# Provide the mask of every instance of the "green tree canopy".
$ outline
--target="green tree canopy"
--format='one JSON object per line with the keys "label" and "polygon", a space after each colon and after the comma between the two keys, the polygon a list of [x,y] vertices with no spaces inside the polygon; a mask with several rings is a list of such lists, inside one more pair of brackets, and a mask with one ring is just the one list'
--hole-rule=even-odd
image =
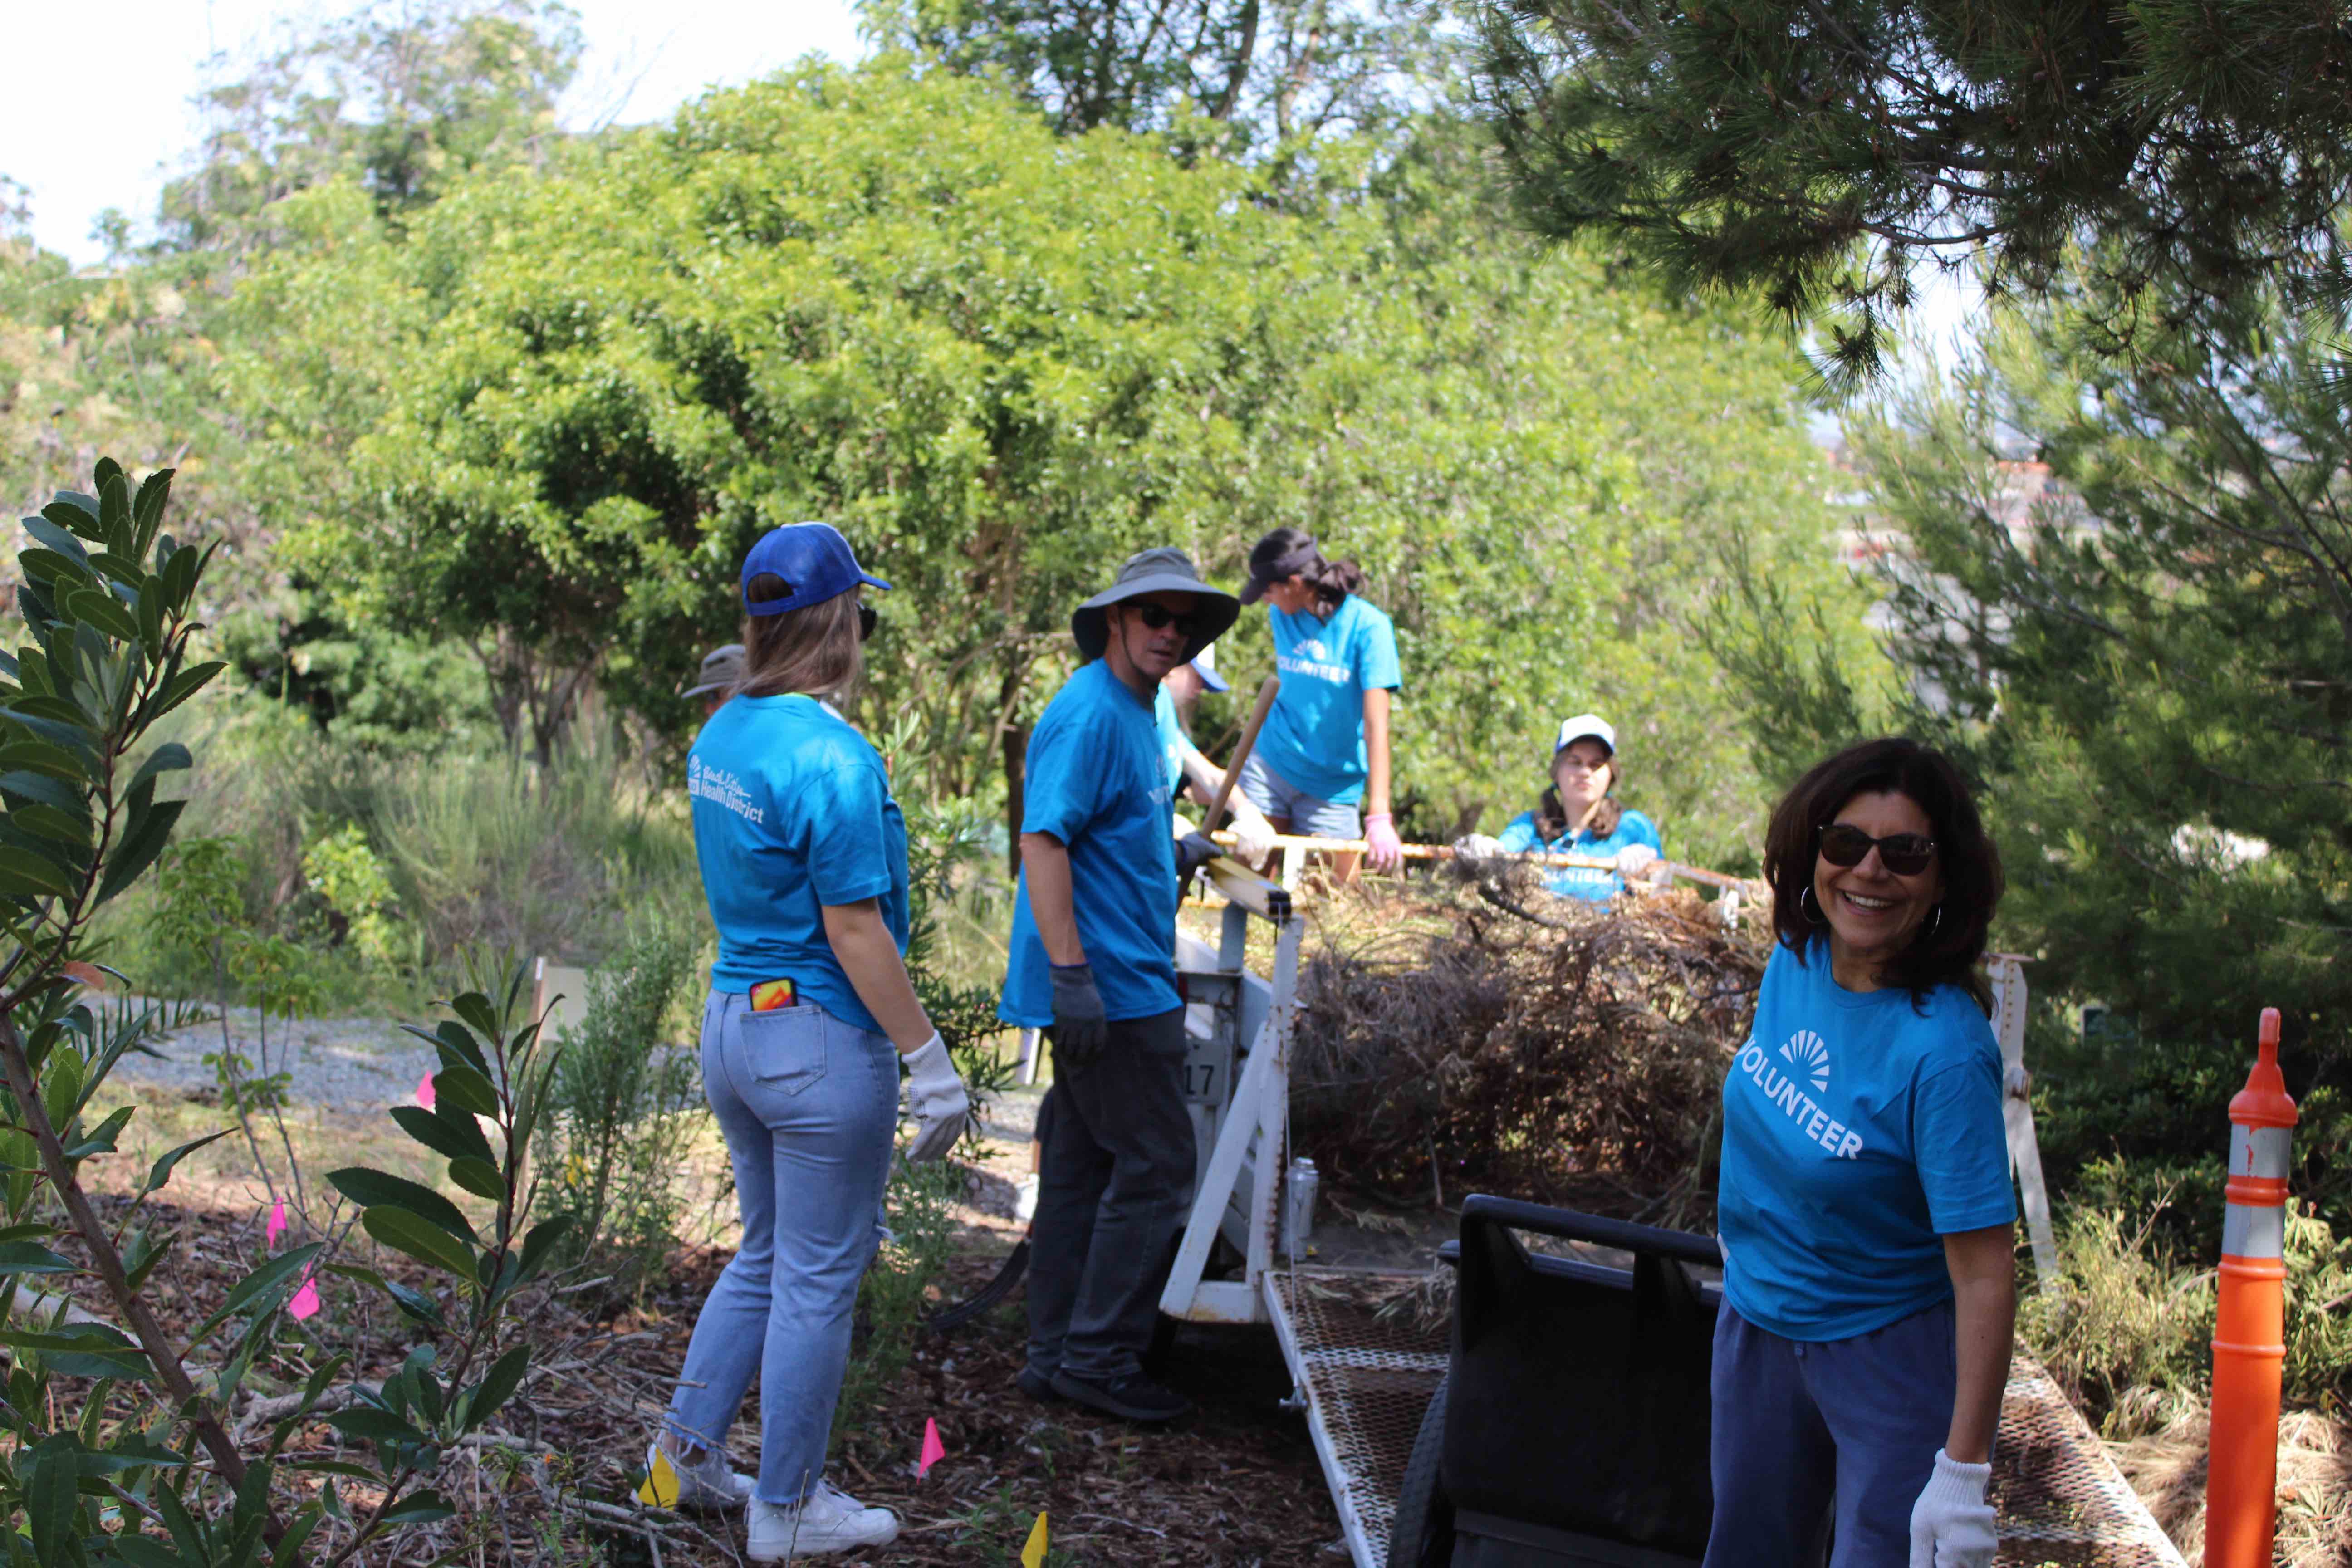
{"label": "green tree canopy", "polygon": [[[1458,167],[1388,164],[1378,201],[1339,196],[1305,215],[1259,203],[1250,174],[1223,162],[1186,166],[1156,138],[1109,132],[1063,140],[1001,88],[886,60],[857,73],[819,68],[699,102],[666,131],[625,136],[544,176],[523,171],[465,183],[396,237],[352,225],[362,193],[339,184],[286,202],[280,221],[343,238],[293,249],[241,291],[240,405],[293,475],[311,450],[338,504],[281,518],[291,559],[336,595],[342,615],[473,646],[515,727],[544,751],[592,687],[673,731],[691,717],[673,696],[702,648],[733,635],[735,563],[761,529],[812,515],[835,521],[898,588],[872,650],[875,699],[919,716],[933,784],[969,794],[1003,764],[1070,658],[1067,614],[1132,548],[1173,541],[1229,581],[1263,530],[1292,523],[1365,563],[1371,597],[1397,613],[1407,659],[1400,775],[1447,818],[1538,786],[1548,724],[1632,664],[1619,644],[1685,603],[1734,513],[1814,551],[1822,515],[1784,356],[1713,314],[1679,311],[1571,257],[1541,258],[1483,223]],[[1225,656],[1244,680],[1269,664],[1262,618],[1247,619]],[[1706,679],[1685,663],[1681,695],[1706,706]],[[1690,725],[1726,750],[1727,715]]]}
{"label": "green tree canopy", "polygon": [[1547,234],[1609,233],[1680,284],[1753,285],[1791,316],[1842,309],[1829,368],[1851,374],[1877,363],[1882,310],[1906,304],[1915,260],[1987,258],[1992,288],[2039,290],[2055,279],[2069,244],[2099,237],[2099,260],[2120,298],[2155,283],[2189,311],[2284,276],[2292,303],[2346,292],[2336,224],[2352,187],[2352,37],[2335,5],[2096,3],[2056,7],[2032,0],[1950,5],[1912,0],[1488,0],[1483,73],[1497,132],[1529,222]]}

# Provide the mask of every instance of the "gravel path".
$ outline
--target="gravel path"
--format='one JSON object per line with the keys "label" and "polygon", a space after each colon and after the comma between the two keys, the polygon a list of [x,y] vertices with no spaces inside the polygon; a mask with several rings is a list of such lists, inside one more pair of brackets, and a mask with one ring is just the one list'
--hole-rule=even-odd
{"label": "gravel path", "polygon": [[[434,1051],[387,1019],[358,1017],[269,1022],[268,1068],[262,1066],[257,1014],[251,1008],[234,1008],[227,1016],[229,1035],[258,1072],[289,1070],[293,1101],[341,1111],[364,1112],[410,1101],[420,1080],[438,1064]],[[217,1082],[215,1068],[201,1058],[222,1048],[222,1026],[215,1021],[149,1042],[159,1056],[127,1055],[115,1071],[117,1079],[182,1091],[213,1089]]]}
{"label": "gravel path", "polygon": [[[228,1014],[229,1033],[258,1073],[268,1069],[290,1072],[292,1103],[346,1112],[367,1112],[413,1101],[419,1080],[438,1067],[435,1051],[387,1018],[351,1017],[269,1022],[268,1068],[260,1066],[257,1015],[250,1008],[234,1008]],[[131,1053],[121,1062],[114,1076],[119,1080],[185,1092],[213,1090],[217,1083],[215,1068],[201,1058],[221,1049],[222,1027],[217,1021],[150,1041],[159,1058]],[[1046,1086],[1012,1087],[995,1100],[982,1124],[984,1135],[1024,1148],[1034,1131],[1036,1110]]]}

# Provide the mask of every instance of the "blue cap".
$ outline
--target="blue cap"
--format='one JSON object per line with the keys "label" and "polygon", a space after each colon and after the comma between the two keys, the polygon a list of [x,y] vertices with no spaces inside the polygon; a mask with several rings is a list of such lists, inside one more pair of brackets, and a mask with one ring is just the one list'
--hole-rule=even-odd
{"label": "blue cap", "polygon": [[1191,667],[1202,682],[1205,689],[1211,693],[1224,693],[1231,689],[1230,684],[1217,673],[1213,645],[1203,647],[1190,662]]}
{"label": "blue cap", "polygon": [[[847,593],[861,583],[887,591],[890,584],[862,571],[845,538],[830,524],[810,521],[773,528],[754,543],[742,563],[739,588],[747,615],[768,616],[804,608]],[[753,605],[747,591],[754,576],[772,573],[790,585],[787,596]]]}

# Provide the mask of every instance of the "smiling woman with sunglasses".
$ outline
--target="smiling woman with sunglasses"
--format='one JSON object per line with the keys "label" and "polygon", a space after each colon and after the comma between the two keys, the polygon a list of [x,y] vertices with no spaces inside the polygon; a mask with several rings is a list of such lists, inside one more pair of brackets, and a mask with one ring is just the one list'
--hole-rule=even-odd
{"label": "smiling woman with sunglasses", "polygon": [[1833,1524],[1832,1568],[1987,1568],[1997,1547],[1994,1514],[1985,1498],[2014,1320],[2013,1222],[1997,1051],[1977,970],[2003,883],[1998,857],[1958,772],[1940,753],[1906,739],[1859,744],[1815,766],[1774,809],[1764,854],[1778,943],[1764,977],[1753,1031],[1726,1076],[1718,1215],[1726,1277],[1714,1350],[1712,1454],[1715,1507],[1707,1568],[1811,1568]]}

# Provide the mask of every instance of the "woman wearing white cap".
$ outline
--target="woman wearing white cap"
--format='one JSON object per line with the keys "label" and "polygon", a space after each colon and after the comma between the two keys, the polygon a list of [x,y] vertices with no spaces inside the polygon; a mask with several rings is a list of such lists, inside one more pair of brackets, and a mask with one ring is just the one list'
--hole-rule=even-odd
{"label": "woman wearing white cap", "polygon": [[1663,855],[1663,843],[1655,825],[1641,812],[1625,809],[1612,793],[1623,781],[1613,727],[1597,715],[1587,713],[1565,721],[1559,729],[1550,765],[1551,784],[1536,808],[1515,818],[1497,839],[1476,834],[1456,843],[1458,852],[1475,857],[1538,852],[1565,854],[1612,861],[1615,868],[1551,867],[1542,873],[1547,889],[1557,895],[1601,902],[1623,890],[1628,878],[1638,877]]}

